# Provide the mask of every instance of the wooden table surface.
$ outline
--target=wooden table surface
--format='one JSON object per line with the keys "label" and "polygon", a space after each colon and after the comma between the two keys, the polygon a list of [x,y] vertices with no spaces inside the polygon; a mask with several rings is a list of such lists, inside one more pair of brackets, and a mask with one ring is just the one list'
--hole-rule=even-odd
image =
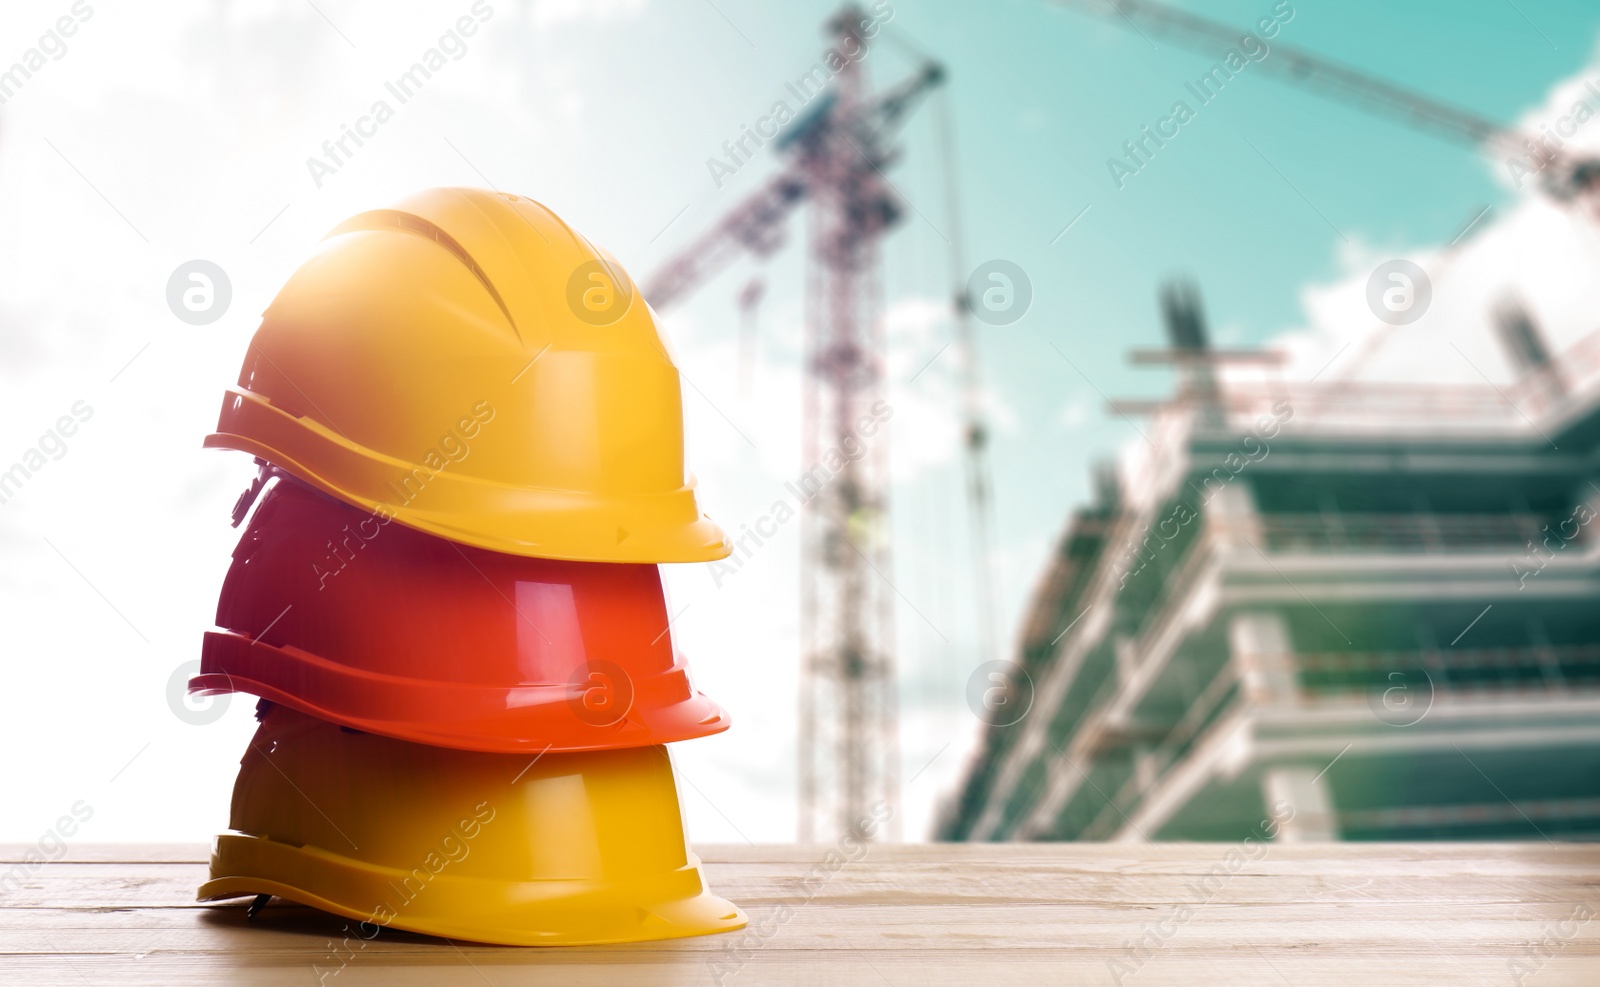
{"label": "wooden table surface", "polygon": [[[1254,845],[1254,860],[1228,844],[1036,844],[872,846],[862,858],[840,864],[808,901],[800,877],[827,857],[824,846],[700,847],[712,887],[751,914],[751,928],[729,935],[612,947],[498,948],[387,931],[353,954],[335,951],[340,921],[278,900],[247,924],[242,903],[200,906],[192,894],[207,872],[200,846],[69,846],[65,857],[24,875],[18,890],[0,898],[0,985],[36,985],[334,985],[442,985],[613,984],[1022,985],[1247,983],[1269,985],[1467,984],[1600,985],[1600,846],[1538,844]],[[25,848],[2,846],[0,878]]]}

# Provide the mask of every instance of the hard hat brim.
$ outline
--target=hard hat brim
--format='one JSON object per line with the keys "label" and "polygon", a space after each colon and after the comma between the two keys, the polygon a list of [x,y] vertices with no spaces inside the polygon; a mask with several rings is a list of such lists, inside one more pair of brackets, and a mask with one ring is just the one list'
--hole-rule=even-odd
{"label": "hard hat brim", "polygon": [[689,563],[726,559],[733,547],[720,527],[698,511],[693,478],[669,493],[604,497],[572,491],[509,486],[399,460],[353,442],[312,419],[288,414],[257,394],[231,387],[225,395],[217,431],[207,436],[203,446],[246,452],[341,500],[432,535],[497,552],[561,560],[627,563]]}
{"label": "hard hat brim", "polygon": [[200,673],[190,679],[188,690],[198,695],[240,692],[264,698],[326,721],[400,740],[461,750],[503,753],[590,751],[650,746],[713,735],[727,730],[731,720],[718,704],[692,688],[682,662],[659,675],[629,674],[629,708],[601,716],[582,708],[583,691],[567,684],[536,684],[512,690],[387,675],[336,663],[291,646],[277,647],[229,630],[205,633]]}
{"label": "hard hat brim", "polygon": [[[701,877],[699,858],[691,853],[685,866],[667,875],[628,882],[623,886],[586,880],[502,882],[440,874],[386,925],[406,931],[491,944],[520,946],[599,945],[681,938],[737,930],[749,922],[741,909],[707,890]],[[353,907],[348,903],[392,901],[409,872],[370,864],[314,847],[296,847],[264,837],[232,833],[217,836],[211,860],[213,878],[198,888],[197,901],[212,901],[262,894],[277,896],[363,923],[377,934],[373,911]]]}
{"label": "hard hat brim", "polygon": [[234,785],[228,829],[214,842],[209,878],[197,891],[200,901],[263,893],[282,896],[375,926],[510,945],[600,944],[671,938],[731,930],[746,923],[736,906],[710,893],[684,833],[681,799],[669,751],[665,746],[534,756],[460,751],[403,741],[346,728],[281,706],[265,704]]}

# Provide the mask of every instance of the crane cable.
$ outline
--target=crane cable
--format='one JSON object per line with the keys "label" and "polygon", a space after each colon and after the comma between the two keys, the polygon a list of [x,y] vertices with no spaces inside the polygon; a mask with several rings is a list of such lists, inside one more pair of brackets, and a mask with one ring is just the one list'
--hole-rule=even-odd
{"label": "crane cable", "polygon": [[[1352,69],[1292,46],[1276,43],[1268,76],[1295,84],[1326,99],[1362,109],[1371,116],[1383,116],[1419,131],[1471,143],[1481,152],[1493,147],[1520,152],[1530,151],[1531,135],[1356,69]],[[1232,42],[1238,35],[1230,26],[1155,0],[1054,0],[1053,6],[1078,11],[1143,34],[1135,20],[1195,52],[1213,53],[1198,42]],[[1593,172],[1586,179],[1579,170],[1570,177],[1558,171],[1555,184],[1541,183],[1549,199],[1570,210],[1584,202],[1591,224],[1600,212],[1600,203],[1594,195]],[[1397,334],[1395,326],[1385,324],[1375,327],[1362,341],[1353,361],[1349,361],[1329,383],[1349,383]],[[1453,269],[1469,239],[1452,242],[1440,255],[1440,265],[1430,279],[1437,282]],[[1573,158],[1557,154],[1540,169],[1555,167],[1559,160],[1574,166]],[[1571,194],[1562,194],[1563,180],[1571,181]]]}
{"label": "crane cable", "polygon": [[947,87],[935,96],[935,125],[938,133],[941,167],[945,188],[946,219],[949,226],[951,295],[962,372],[965,461],[975,589],[979,612],[980,654],[999,654],[1002,650],[997,634],[991,551],[992,529],[992,504],[987,449],[989,435],[982,411],[982,386],[966,275],[953,120]]}
{"label": "crane cable", "polygon": [[[987,448],[989,434],[982,410],[982,387],[977,344],[972,324],[964,247],[953,115],[950,104],[948,81],[934,94],[935,124],[948,227],[949,287],[955,326],[955,341],[962,363],[964,467],[970,531],[971,562],[980,638],[979,655],[1004,654],[999,637],[991,547],[993,535],[993,506]],[[883,39],[924,65],[939,64],[928,51],[899,32],[884,28]]]}

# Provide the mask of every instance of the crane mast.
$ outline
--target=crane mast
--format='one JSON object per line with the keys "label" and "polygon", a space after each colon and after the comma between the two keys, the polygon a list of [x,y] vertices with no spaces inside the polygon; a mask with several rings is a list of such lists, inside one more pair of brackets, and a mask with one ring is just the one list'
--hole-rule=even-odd
{"label": "crane mast", "polygon": [[932,63],[883,93],[869,93],[862,55],[867,49],[861,10],[846,6],[827,23],[836,70],[827,92],[776,142],[785,166],[702,235],[664,263],[644,285],[643,294],[657,310],[670,306],[743,255],[766,256],[784,245],[787,217],[803,203],[808,207],[801,467],[806,498],[801,510],[800,626],[801,630],[798,760],[800,840],[811,841],[857,830],[856,822],[880,799],[898,806],[899,743],[887,436],[860,425],[885,416],[883,297],[880,260],[882,239],[902,219],[902,204],[884,173],[896,160],[895,133],[920,100],[943,80],[942,68]]}
{"label": "crane mast", "polygon": [[[802,517],[802,659],[799,770],[801,793],[800,840],[811,841],[833,829],[842,833],[880,797],[897,803],[896,710],[891,591],[884,581],[889,568],[887,456],[884,442],[873,442],[863,456],[844,455],[841,468],[807,505]],[[818,127],[799,141],[798,166],[812,192],[810,288],[807,293],[808,341],[804,382],[803,464],[824,464],[826,450],[863,449],[856,422],[883,395],[882,288],[879,273],[879,241],[899,212],[872,156],[879,150],[846,127]],[[835,76],[833,114],[846,121],[859,112],[866,84],[861,62],[851,61]],[[842,17],[834,21],[841,47],[850,42],[855,26]]]}

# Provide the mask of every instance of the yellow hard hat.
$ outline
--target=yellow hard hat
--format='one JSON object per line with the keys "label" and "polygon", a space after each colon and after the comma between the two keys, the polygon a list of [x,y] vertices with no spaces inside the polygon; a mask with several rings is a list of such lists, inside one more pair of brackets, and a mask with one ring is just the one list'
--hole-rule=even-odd
{"label": "yellow hard hat", "polygon": [[266,703],[261,723],[241,766],[233,797],[230,832],[217,838],[211,860],[211,879],[197,891],[200,901],[262,894],[280,896],[355,920],[355,936],[370,940],[385,926],[438,936],[509,945],[598,944],[673,938],[739,929],[748,921],[739,909],[705,889],[697,859],[686,846],[673,772],[664,746],[533,757],[438,748],[362,733]]}
{"label": "yellow hard hat", "polygon": [[648,307],[623,269],[540,204],[515,195],[447,187],[420,192],[393,208],[361,213],[332,230],[320,251],[295,272],[267,309],[248,350],[237,387],[226,393],[217,430],[204,444],[246,451],[345,501],[447,539],[511,554],[599,562],[696,562],[724,558],[732,550],[722,530],[700,512],[684,462],[680,379]]}

